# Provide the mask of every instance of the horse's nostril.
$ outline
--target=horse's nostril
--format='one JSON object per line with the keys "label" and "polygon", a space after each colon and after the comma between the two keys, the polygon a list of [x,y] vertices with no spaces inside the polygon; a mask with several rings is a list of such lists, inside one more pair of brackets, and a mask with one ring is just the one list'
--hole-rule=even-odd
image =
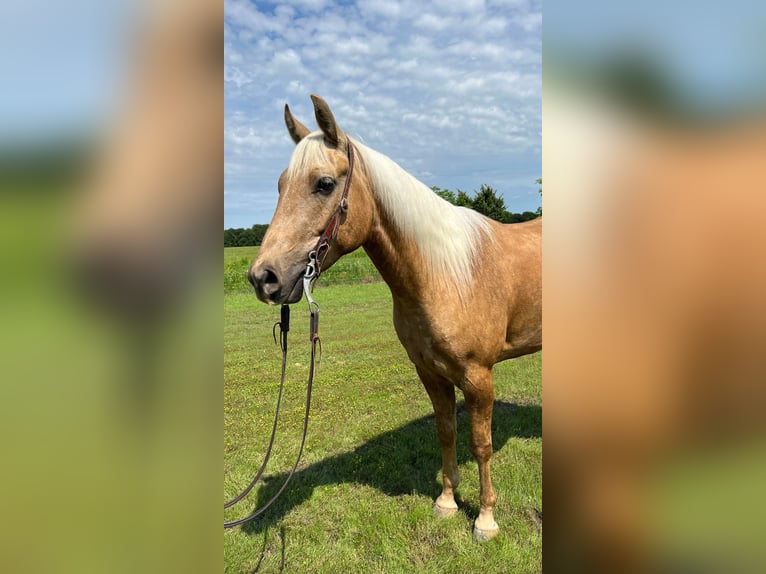
{"label": "horse's nostril", "polygon": [[278,287],[279,281],[277,275],[269,268],[265,268],[262,274],[262,281],[265,286],[274,286]]}
{"label": "horse's nostril", "polygon": [[248,279],[260,295],[268,297],[278,292],[281,286],[279,279],[274,270],[268,267],[263,267],[259,269],[251,269],[248,273]]}

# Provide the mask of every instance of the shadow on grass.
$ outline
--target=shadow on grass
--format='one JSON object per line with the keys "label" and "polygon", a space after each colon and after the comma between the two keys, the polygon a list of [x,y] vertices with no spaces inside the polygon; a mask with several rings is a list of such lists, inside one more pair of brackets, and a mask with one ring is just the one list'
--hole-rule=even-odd
{"label": "shadow on grass", "polygon": [[[286,514],[309,498],[317,486],[329,484],[354,483],[371,486],[390,496],[395,496],[415,493],[434,498],[441,493],[441,484],[434,478],[441,475],[441,452],[436,433],[434,416],[430,415],[413,421],[397,429],[381,434],[352,451],[333,456],[298,470],[284,493],[266,512],[261,518],[242,526],[242,531],[252,535],[262,533],[279,522]],[[495,401],[492,427],[494,451],[500,450],[511,437],[526,438],[540,438],[542,430],[542,414],[540,405],[519,405],[503,401]],[[469,428],[467,413],[461,401],[457,410],[458,426],[457,451],[458,463],[462,465],[473,458],[468,450]],[[264,504],[274,496],[286,478],[287,472],[265,477],[258,491],[256,504],[252,507],[241,505],[242,515]],[[478,516],[478,510],[456,497],[459,505],[472,517]]]}

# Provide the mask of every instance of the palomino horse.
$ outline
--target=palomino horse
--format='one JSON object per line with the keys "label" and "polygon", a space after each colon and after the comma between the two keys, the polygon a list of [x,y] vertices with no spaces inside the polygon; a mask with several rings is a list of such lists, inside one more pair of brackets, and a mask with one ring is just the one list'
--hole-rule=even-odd
{"label": "palomino horse", "polygon": [[[499,529],[492,512],[496,502],[490,474],[492,451],[491,422],[494,398],[492,368],[495,363],[541,350],[542,340],[541,219],[509,226],[497,223],[472,210],[449,204],[387,157],[351,139],[339,129],[326,101],[311,95],[320,131],[312,133],[285,108],[285,123],[296,145],[290,164],[280,177],[277,209],[259,253],[248,274],[259,299],[270,304],[296,303],[300,298],[309,254],[340,204],[347,179],[351,175],[342,223],[323,263],[327,268],[343,255],[363,247],[392,291],[395,329],[432,401],[442,450],[443,490],[433,506],[437,516],[450,516],[458,510],[453,493],[459,482],[456,452],[456,411],[455,386],[463,392],[471,426],[470,449],[479,466],[481,496],[480,512],[473,533],[481,541],[494,537]],[[350,145],[357,159],[350,175]]]}

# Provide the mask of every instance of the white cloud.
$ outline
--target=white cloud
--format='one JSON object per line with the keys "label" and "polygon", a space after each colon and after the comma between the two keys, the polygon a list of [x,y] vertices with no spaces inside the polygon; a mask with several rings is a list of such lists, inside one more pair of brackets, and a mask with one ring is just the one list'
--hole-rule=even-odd
{"label": "white cloud", "polygon": [[330,4],[330,0],[291,0],[292,4],[308,10],[319,11],[323,8]]}
{"label": "white cloud", "polygon": [[531,33],[541,30],[542,24],[542,12],[530,12],[532,13],[519,14],[512,20],[525,31]]}
{"label": "white cloud", "polygon": [[483,11],[485,8],[485,4],[484,0],[436,0],[433,4],[440,12],[461,13],[475,13]]}
{"label": "white cloud", "polygon": [[258,11],[256,7],[246,0],[225,0],[224,7],[226,20],[233,25],[244,26],[253,31],[264,31],[268,26],[268,19]]}
{"label": "white cloud", "polygon": [[287,50],[275,53],[273,56],[272,62],[278,70],[276,71],[283,71],[295,73],[296,69],[302,65],[301,59],[298,53],[291,49],[287,49]]}
{"label": "white cloud", "polygon": [[362,14],[369,17],[383,17],[393,19],[398,18],[403,12],[401,3],[394,0],[360,0],[358,3],[358,7]]}
{"label": "white cloud", "polygon": [[541,92],[540,3],[471,0],[430,3],[414,0],[360,0],[342,5],[321,0],[309,0],[276,6],[239,0],[225,0],[225,96],[226,226],[242,226],[268,221],[274,211],[276,179],[289,160],[292,143],[284,128],[282,112],[285,101],[306,126],[315,126],[309,93],[318,93],[327,100],[342,128],[400,163],[430,185],[471,190],[486,182],[505,194],[507,206],[516,211],[536,208],[537,197],[526,198],[540,172]]}
{"label": "white cloud", "polygon": [[431,13],[423,13],[415,21],[416,26],[430,30],[437,31],[443,31],[454,25],[455,19],[450,18]]}
{"label": "white cloud", "polygon": [[224,66],[224,82],[232,82],[237,88],[241,88],[247,84],[251,83],[253,80],[244,73],[236,66]]}

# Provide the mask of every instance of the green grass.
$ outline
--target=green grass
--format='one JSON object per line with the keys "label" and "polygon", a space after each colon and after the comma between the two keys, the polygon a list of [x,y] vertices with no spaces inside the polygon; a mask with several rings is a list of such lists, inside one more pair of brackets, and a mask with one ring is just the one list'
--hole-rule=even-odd
{"label": "green grass", "polygon": [[[343,257],[334,265],[322,273],[319,285],[333,285],[359,283],[367,283],[381,281],[380,275],[363,250],[360,249]],[[252,292],[252,286],[247,282],[246,274],[257,254],[259,247],[232,247],[224,249],[224,293],[243,292]]]}
{"label": "green grass", "polygon": [[[441,459],[430,402],[392,328],[390,292],[383,282],[318,287],[314,295],[322,307],[320,331],[324,348],[323,359],[316,377],[307,444],[298,472],[284,493],[261,520],[224,533],[225,572],[345,573],[370,572],[540,572],[542,540],[538,527],[530,517],[530,508],[542,509],[541,441],[541,354],[499,364],[495,369],[496,401],[493,431],[495,455],[491,471],[498,499],[495,515],[501,529],[497,538],[483,545],[472,540],[472,523],[479,511],[478,469],[468,451],[468,419],[461,402],[458,412],[458,455],[462,480],[458,493],[459,513],[446,521],[432,517],[431,504],[440,491]],[[247,484],[253,471],[259,466],[268,441],[278,387],[280,353],[271,340],[271,328],[280,310],[260,304],[252,294],[231,289],[224,295],[225,323],[225,467],[224,496],[227,500]],[[303,302],[293,306],[287,381],[276,445],[264,481],[248,499],[224,515],[227,520],[237,517],[266,502],[278,489],[297,455],[303,415],[308,354],[308,316]],[[225,263],[254,255],[243,248],[225,251]]]}

